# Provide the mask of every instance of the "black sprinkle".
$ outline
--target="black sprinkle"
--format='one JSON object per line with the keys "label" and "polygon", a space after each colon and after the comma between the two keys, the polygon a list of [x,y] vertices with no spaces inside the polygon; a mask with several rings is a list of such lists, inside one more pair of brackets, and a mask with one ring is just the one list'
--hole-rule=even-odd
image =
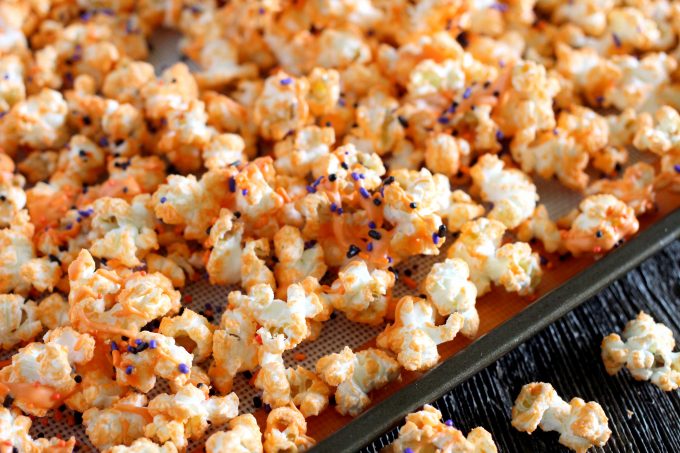
{"label": "black sprinkle", "polygon": [[336,404],[335,395],[331,395],[329,398],[329,405],[331,406],[335,406]]}
{"label": "black sprinkle", "polygon": [[349,247],[347,254],[346,253],[347,258],[351,258],[357,255],[360,251],[359,247],[353,244],[352,243]]}
{"label": "black sprinkle", "polygon": [[66,405],[63,404],[58,407],[58,409],[61,413],[62,412],[66,411],[67,409]]}
{"label": "black sprinkle", "polygon": [[74,412],[74,423],[77,425],[81,425],[83,421],[82,414],[83,413],[78,412]]}
{"label": "black sprinkle", "polygon": [[595,234],[597,238],[601,238],[603,235],[602,231],[598,230]]}
{"label": "black sprinkle", "polygon": [[411,202],[409,205],[410,208],[412,209],[416,209],[417,207],[417,203],[415,202]]}
{"label": "black sprinkle", "polygon": [[342,168],[346,170],[349,168],[347,164],[348,163],[342,162],[341,165]]}
{"label": "black sprinkle", "polygon": [[244,377],[247,379],[251,379],[253,375],[252,374],[250,371],[247,370],[243,372]]}
{"label": "black sprinkle", "polygon": [[82,381],[82,377],[80,375],[76,375],[74,378],[75,382],[77,383],[81,383]]}
{"label": "black sprinkle", "polygon": [[50,254],[48,257],[51,262],[55,262],[59,264],[61,264],[61,262],[57,256]]}
{"label": "black sprinkle", "polygon": [[238,211],[236,211],[235,210],[234,215],[238,220],[240,218],[242,214]]}
{"label": "black sprinkle", "polygon": [[256,395],[253,399],[253,404],[255,408],[261,408],[262,406],[262,401],[261,397],[257,396]]}
{"label": "black sprinkle", "polygon": [[395,180],[394,176],[389,176],[383,181],[383,185],[387,185],[392,184]]}
{"label": "black sprinkle", "polygon": [[437,236],[440,238],[444,238],[445,237],[447,233],[447,229],[446,225],[442,224],[443,225],[440,225],[437,232]]}
{"label": "black sprinkle", "polygon": [[400,115],[397,118],[402,127],[406,128],[410,127],[409,126],[408,120],[404,117]]}
{"label": "black sprinkle", "polygon": [[83,117],[83,122],[84,124],[90,126],[92,122],[89,116],[88,117],[87,115]]}
{"label": "black sprinkle", "polygon": [[333,173],[328,176],[329,181],[333,182],[336,181],[337,177],[336,174]]}
{"label": "black sprinkle", "polygon": [[408,276],[406,277],[411,277],[412,275],[412,271],[410,269],[406,269],[405,271],[404,269],[404,275]]}
{"label": "black sprinkle", "polygon": [[11,395],[7,395],[4,400],[3,405],[6,409],[7,408],[11,407],[14,401],[14,399]]}
{"label": "black sprinkle", "polygon": [[378,231],[371,229],[370,231],[369,229],[368,235],[372,238],[376,240],[380,240],[381,239],[381,235]]}
{"label": "black sprinkle", "polygon": [[379,206],[380,206],[382,202],[381,201],[380,199],[377,198],[373,199],[373,201],[374,205]]}
{"label": "black sprinkle", "polygon": [[392,272],[394,274],[395,280],[398,280],[399,278],[399,271],[391,266],[389,268],[388,266],[388,271]]}
{"label": "black sprinkle", "polygon": [[467,32],[463,31],[456,37],[456,41],[464,48],[465,48],[469,45],[469,41]]}

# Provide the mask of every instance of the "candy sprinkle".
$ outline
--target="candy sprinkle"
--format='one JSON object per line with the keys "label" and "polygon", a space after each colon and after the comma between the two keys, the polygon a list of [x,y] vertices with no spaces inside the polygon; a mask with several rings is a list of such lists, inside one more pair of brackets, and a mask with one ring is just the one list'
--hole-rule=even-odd
{"label": "candy sprinkle", "polygon": [[445,421],[445,425],[451,427],[453,426],[453,421],[450,419]]}
{"label": "candy sprinkle", "polygon": [[184,363],[180,363],[178,367],[179,371],[184,374],[188,374],[190,371],[189,367],[185,364]]}
{"label": "candy sprinkle", "polygon": [[360,253],[360,248],[353,244],[351,244],[346,254],[347,258],[351,258],[355,256]]}
{"label": "candy sprinkle", "polygon": [[127,375],[131,375],[133,371],[133,366],[130,365],[126,367],[125,372]]}

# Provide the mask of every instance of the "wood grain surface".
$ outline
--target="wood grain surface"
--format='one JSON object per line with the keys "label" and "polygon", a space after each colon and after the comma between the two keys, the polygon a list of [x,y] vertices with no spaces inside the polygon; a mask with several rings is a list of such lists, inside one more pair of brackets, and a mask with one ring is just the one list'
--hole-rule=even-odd
{"label": "wood grain surface", "polygon": [[[559,435],[538,430],[531,436],[514,430],[510,424],[511,407],[522,386],[531,381],[551,382],[566,401],[576,396],[599,402],[608,416],[612,435],[605,448],[589,450],[601,452],[680,452],[680,390],[665,393],[648,382],[636,382],[625,370],[612,377],[605,372],[600,356],[600,343],[603,337],[612,332],[620,333],[626,322],[642,310],[669,327],[680,342],[680,240],[675,242],[611,285],[589,301],[550,326],[533,338],[436,401],[434,405],[464,433],[477,426],[482,426],[491,432],[501,452],[568,452],[557,441]],[[361,451],[377,452],[397,436],[396,429],[385,434]]]}

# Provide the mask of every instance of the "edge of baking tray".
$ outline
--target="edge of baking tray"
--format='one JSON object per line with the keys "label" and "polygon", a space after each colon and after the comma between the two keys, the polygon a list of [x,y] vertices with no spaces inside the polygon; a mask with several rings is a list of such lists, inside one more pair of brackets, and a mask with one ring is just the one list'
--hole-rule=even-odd
{"label": "edge of baking tray", "polygon": [[680,236],[680,209],[676,209],[619,248],[611,252],[586,269],[545,295],[513,317],[481,337],[416,380],[365,412],[315,446],[312,452],[329,452],[358,451],[400,422],[406,414],[436,399],[501,357],[594,295],[601,289]]}

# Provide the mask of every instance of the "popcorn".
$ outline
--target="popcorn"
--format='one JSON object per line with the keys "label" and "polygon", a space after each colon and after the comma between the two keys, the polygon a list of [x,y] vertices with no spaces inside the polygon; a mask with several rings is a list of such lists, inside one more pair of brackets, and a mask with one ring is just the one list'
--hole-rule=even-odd
{"label": "popcorn", "polygon": [[425,160],[426,166],[430,171],[451,176],[458,173],[459,169],[460,156],[463,154],[470,154],[469,145],[465,140],[456,138],[446,134],[440,133],[432,136],[426,141]]}
{"label": "popcorn", "polygon": [[243,251],[242,248],[243,224],[235,220],[231,211],[225,208],[220,210],[219,216],[215,222],[210,228],[210,235],[205,245],[212,247],[206,266],[211,284],[218,284],[227,285],[239,282],[241,278],[241,269],[242,265],[241,260]]}
{"label": "popcorn", "polygon": [[6,112],[15,104],[24,100],[26,95],[26,89],[23,82],[24,74],[24,68],[20,59],[17,55],[3,55],[0,59],[0,73],[4,74],[0,83],[0,111]]}
{"label": "popcorn", "polygon": [[330,388],[314,373],[301,366],[294,368],[286,368],[286,377],[290,385],[292,399],[291,400],[300,411],[305,418],[318,415],[328,406],[328,400],[330,393]]}
{"label": "popcorn", "polygon": [[104,450],[120,445],[130,445],[136,440],[143,437],[145,425],[152,420],[146,408],[147,396],[136,393],[132,393],[120,399],[110,407],[105,409],[91,408],[83,412],[83,420],[89,440],[97,449]]}
{"label": "popcorn", "polygon": [[48,89],[44,89],[37,94],[33,95],[22,101],[15,103],[9,113],[7,118],[3,119],[0,129],[4,136],[0,143],[11,156],[20,145],[33,149],[41,150],[60,147],[67,141],[66,116],[68,107],[61,93]]}
{"label": "popcorn", "polygon": [[616,197],[608,194],[590,195],[580,203],[579,208],[580,212],[571,224],[571,228],[563,234],[564,245],[568,251],[575,255],[579,255],[585,252],[599,253],[603,251],[609,250],[626,237],[636,233],[639,227],[634,210]]}
{"label": "popcorn", "polygon": [[0,317],[0,346],[5,350],[9,350],[13,348],[18,344],[22,342],[29,342],[39,334],[42,330],[42,325],[39,319],[38,308],[34,301],[26,301],[22,296],[15,294],[2,294],[0,297],[0,312],[3,314]]}
{"label": "popcorn", "polygon": [[45,337],[45,343],[33,342],[22,348],[12,356],[11,364],[0,370],[0,394],[10,393],[15,399],[15,405],[26,413],[40,417],[44,416],[51,409],[60,405],[62,400],[72,393],[77,384],[74,378],[75,374],[72,369],[72,365],[85,362],[92,358],[94,343],[93,339],[87,334],[80,334],[69,328],[61,328],[56,331],[48,333]]}
{"label": "popcorn", "polygon": [[665,187],[670,185],[673,191],[680,191],[680,173],[677,169],[680,164],[680,116],[676,110],[667,106],[663,106],[655,112],[654,117],[647,113],[641,114],[637,120],[637,130],[632,143],[640,150],[653,152],[661,157],[661,170],[655,182],[656,187]]}
{"label": "popcorn", "polygon": [[202,437],[210,424],[222,425],[238,415],[238,397],[234,393],[221,397],[208,397],[207,392],[191,385],[184,385],[173,395],[163,393],[153,398],[148,404],[148,413],[154,419],[144,427],[144,433],[148,438],[163,442],[172,442],[180,451],[187,447],[189,439],[198,439]]}
{"label": "popcorn", "polygon": [[512,410],[512,424],[517,430],[532,434],[539,425],[543,431],[556,431],[560,433],[559,443],[577,452],[584,452],[592,446],[602,447],[610,437],[611,431],[608,425],[608,420],[601,406],[595,402],[586,402],[579,398],[574,398],[568,403],[560,398],[550,383],[532,383],[524,386],[516,400]]}
{"label": "popcorn", "polygon": [[477,288],[478,296],[482,295],[489,291],[491,282],[505,286],[506,291],[517,292],[522,295],[531,293],[540,281],[541,271],[537,254],[532,252],[530,246],[524,242],[510,243],[501,246],[501,241],[506,227],[498,221],[482,217],[468,222],[462,226],[460,236],[448,251],[448,258],[460,258],[468,264],[470,272],[470,279]]}
{"label": "popcorn", "polygon": [[120,445],[105,450],[106,453],[177,453],[177,448],[170,442],[166,442],[162,445],[159,445],[143,437],[137,439],[128,446]]}
{"label": "popcorn", "polygon": [[317,361],[316,368],[317,374],[328,384],[336,387],[335,395],[336,409],[340,414],[355,416],[362,412],[370,403],[369,392],[381,388],[400,376],[400,364],[388,354],[378,349],[371,348],[355,354],[346,346],[341,353],[334,353],[322,357]]}
{"label": "popcorn", "polygon": [[181,339],[189,345],[194,344],[193,348],[188,348],[188,352],[192,353],[194,362],[199,363],[209,358],[212,354],[213,336],[214,326],[210,324],[205,317],[191,310],[185,309],[181,315],[170,318],[168,317],[163,318],[160,324],[159,333],[168,337],[173,337],[176,341]]}
{"label": "popcorn", "polygon": [[160,273],[144,274],[135,272],[124,278],[111,270],[99,268],[95,271],[95,262],[87,250],[82,250],[75,261],[69,267],[69,280],[70,284],[69,303],[70,308],[69,315],[73,326],[82,331],[108,335],[117,334],[133,336],[145,325],[154,319],[179,310],[179,293],[173,289],[171,282]]}
{"label": "popcorn", "polygon": [[654,168],[648,164],[643,162],[639,162],[626,169],[622,177],[617,180],[602,179],[594,183],[587,189],[586,193],[590,195],[597,194],[611,194],[634,209],[636,215],[642,214],[654,208],[654,194],[653,187],[655,176]]}
{"label": "popcorn", "polygon": [[515,228],[522,222],[531,216],[535,208],[538,197],[535,187],[528,176],[516,169],[505,169],[502,161],[492,154],[487,154],[482,156],[470,171],[473,182],[473,190],[478,190],[484,201],[493,203],[493,207],[488,215],[489,219],[498,220],[510,229]]}
{"label": "popcorn", "polygon": [[294,451],[299,452],[308,450],[316,444],[315,440],[306,435],[307,425],[303,415],[299,411],[293,407],[280,407],[271,411],[267,417],[266,427],[264,433],[264,451],[268,453],[273,452]]}
{"label": "popcorn", "polygon": [[602,340],[602,358],[607,372],[611,375],[615,375],[625,366],[636,380],[650,380],[655,385],[665,391],[672,391],[680,387],[680,353],[674,352],[675,342],[671,330],[661,323],[655,323],[652,317],[641,311],[636,318],[628,322],[623,332],[623,339],[617,334],[610,334]]}
{"label": "popcorn", "polygon": [[463,326],[464,320],[461,314],[455,313],[448,317],[445,324],[437,325],[435,307],[427,301],[409,296],[405,296],[398,301],[395,310],[395,323],[389,324],[377,338],[377,345],[382,348],[388,349],[397,354],[398,361],[406,370],[424,370],[433,367],[439,360],[437,345],[452,340]]}
{"label": "popcorn", "polygon": [[114,353],[113,363],[116,370],[116,379],[120,384],[129,385],[141,392],[147,393],[155,386],[157,376],[182,386],[188,381],[194,356],[183,347],[178,345],[173,338],[160,334],[143,331],[137,334],[134,342],[134,347],[131,342],[127,350],[122,349],[119,353]]}
{"label": "popcorn", "polygon": [[386,314],[389,299],[387,295],[395,283],[395,278],[393,273],[379,269],[369,270],[365,261],[359,260],[349,261],[338,273],[338,278],[332,285],[328,296],[334,308],[342,312],[352,321],[378,325],[382,323]]}
{"label": "popcorn", "polygon": [[521,241],[528,242],[535,238],[541,241],[546,251],[552,253],[563,249],[562,239],[560,231],[556,223],[551,220],[545,206],[540,203],[536,208],[531,218],[524,221],[517,229],[517,238]]}
{"label": "popcorn", "polygon": [[67,302],[61,294],[57,293],[53,293],[48,296],[39,302],[35,315],[43,326],[49,329],[55,329],[59,327],[65,326],[70,323],[69,316],[69,307]]}
{"label": "popcorn", "polygon": [[28,417],[21,415],[19,411],[8,409],[4,407],[0,409],[0,443],[11,446],[19,451],[48,451],[56,453],[69,453],[73,450],[76,441],[74,437],[70,437],[67,441],[56,437],[50,438],[40,438],[34,439],[29,433],[32,424],[32,420]]}
{"label": "popcorn", "polygon": [[479,324],[479,316],[475,307],[477,288],[469,279],[469,269],[467,264],[464,260],[454,258],[445,260],[439,263],[435,263],[426,277],[422,286],[429,300],[441,316],[448,316],[454,313],[460,313],[463,320],[461,333],[467,337],[475,337]]}
{"label": "popcorn", "polygon": [[224,168],[233,163],[245,160],[244,152],[245,146],[245,142],[240,136],[235,134],[226,133],[214,136],[206,147],[202,151],[202,156],[206,167],[210,170],[214,170]]}
{"label": "popcorn", "polygon": [[326,272],[327,268],[324,259],[324,255],[323,248],[318,244],[307,247],[300,232],[297,228],[290,226],[284,226],[274,235],[274,244],[276,255],[278,262],[274,268],[274,273],[277,283],[279,292],[283,293],[291,284],[299,282],[306,278],[310,278],[321,279]]}
{"label": "popcorn", "polygon": [[29,275],[25,271],[22,276],[21,270],[23,266],[29,263],[35,256],[32,238],[34,231],[34,227],[29,221],[29,214],[23,209],[11,220],[8,228],[0,229],[0,294],[6,294],[14,291],[19,294],[26,294],[30,288],[31,284],[30,280],[24,278]]}
{"label": "popcorn", "polygon": [[474,202],[470,196],[462,190],[454,190],[450,195],[448,202],[438,212],[442,218],[446,220],[448,232],[458,232],[465,223],[483,215],[485,211],[484,207]]}
{"label": "popcorn", "polygon": [[149,251],[158,248],[156,234],[154,230],[154,219],[150,211],[151,199],[150,195],[137,195],[130,204],[120,199],[107,197],[96,200],[91,209],[80,212],[81,216],[92,216],[91,230],[89,234],[93,241],[90,250],[93,256],[110,260],[114,260],[127,267],[133,267],[141,264],[140,258],[144,257]]}
{"label": "popcorn", "polygon": [[229,431],[219,431],[211,435],[206,442],[206,453],[217,453],[227,451],[237,453],[262,453],[263,449],[260,429],[254,416],[250,414],[245,414],[234,418],[229,421]]}
{"label": "popcorn", "polygon": [[309,90],[309,82],[304,78],[294,78],[282,71],[266,79],[263,89],[254,106],[254,121],[259,127],[260,134],[266,139],[281,140],[291,130],[295,130],[305,125],[308,119],[309,108],[305,98]]}
{"label": "popcorn", "polygon": [[437,449],[449,451],[475,451],[493,453],[498,451],[490,433],[481,427],[474,428],[466,437],[448,421],[444,424],[440,421],[442,416],[441,412],[432,406],[426,404],[421,411],[411,413],[406,416],[406,422],[399,430],[399,437],[388,447],[395,452],[408,450],[416,452],[423,451],[430,449]]}
{"label": "popcorn", "polygon": [[329,154],[331,145],[335,142],[335,134],[333,129],[329,127],[306,126],[276,144],[274,151],[276,158],[275,165],[277,172],[290,175],[303,177],[312,171],[315,165],[320,161],[322,157]]}

